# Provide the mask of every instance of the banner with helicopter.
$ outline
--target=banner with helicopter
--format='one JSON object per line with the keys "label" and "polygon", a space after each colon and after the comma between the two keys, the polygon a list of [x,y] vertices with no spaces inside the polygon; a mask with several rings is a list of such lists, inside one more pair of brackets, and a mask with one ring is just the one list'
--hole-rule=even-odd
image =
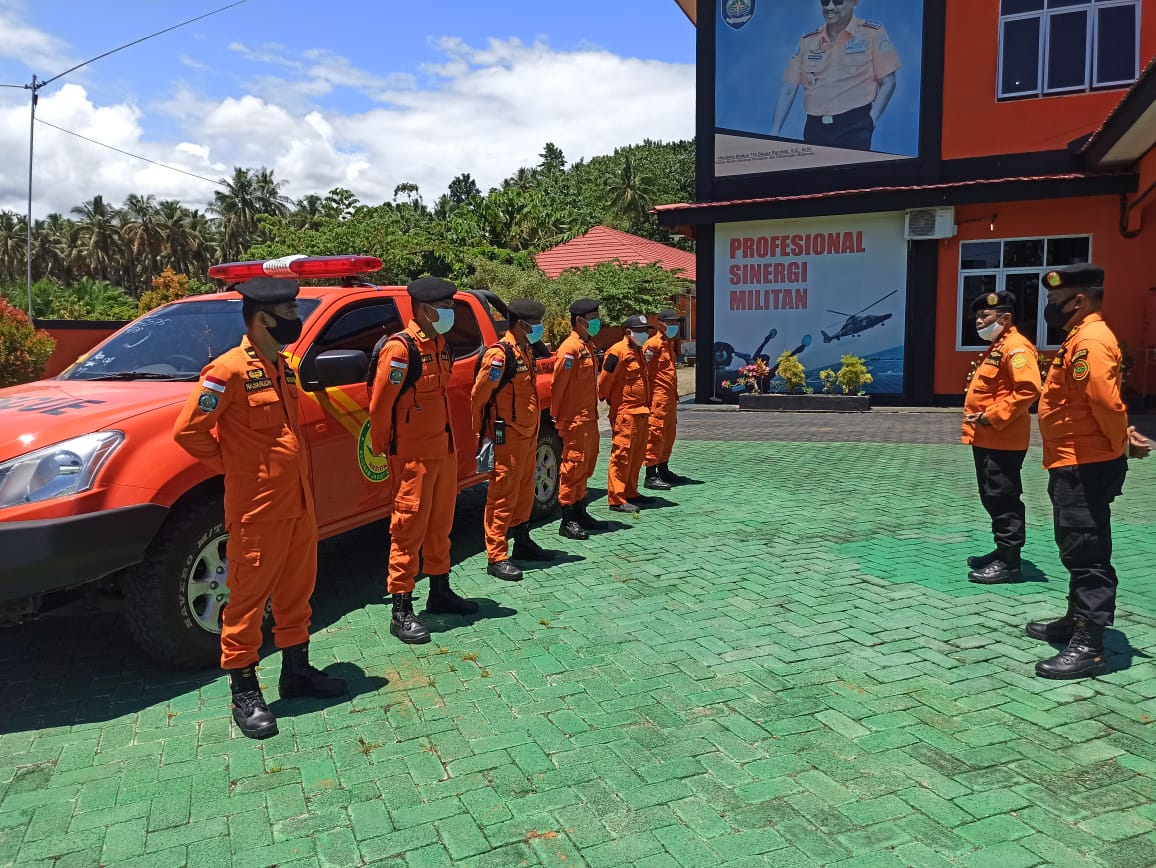
{"label": "banner with helicopter", "polygon": [[903,392],[907,257],[902,211],[860,215],[718,224],[716,234],[714,381],[715,395],[725,401],[738,400],[733,388],[723,388],[723,381],[734,383],[740,369],[763,357],[773,368],[782,351],[793,352],[807,371],[808,385],[820,391],[819,371],[840,368],[842,355],[851,354],[864,358],[874,380],[866,389],[873,394],[899,394]]}

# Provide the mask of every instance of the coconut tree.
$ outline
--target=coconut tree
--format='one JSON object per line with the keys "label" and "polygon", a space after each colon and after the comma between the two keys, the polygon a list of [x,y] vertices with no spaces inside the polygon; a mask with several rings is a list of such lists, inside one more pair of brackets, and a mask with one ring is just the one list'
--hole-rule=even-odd
{"label": "coconut tree", "polygon": [[81,254],[88,263],[87,273],[106,280],[112,279],[123,249],[123,239],[118,224],[118,210],[107,205],[102,195],[98,195],[71,210],[78,217],[81,228]]}

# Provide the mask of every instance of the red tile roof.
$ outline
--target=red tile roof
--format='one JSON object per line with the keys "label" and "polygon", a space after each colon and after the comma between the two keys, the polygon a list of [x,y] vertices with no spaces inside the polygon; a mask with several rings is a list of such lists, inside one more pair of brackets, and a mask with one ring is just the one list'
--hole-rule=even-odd
{"label": "red tile roof", "polygon": [[781,196],[705,202],[678,203],[655,206],[652,210],[658,213],[663,213],[741,205],[764,204],[834,198],[883,193],[946,190],[1013,182],[1038,182],[1064,180],[1076,180],[1103,177],[1103,174],[1077,173],[1035,176],[994,178],[921,185],[878,187]]}
{"label": "red tile roof", "polygon": [[1153,56],[1132,87],[1125,92],[1118,103],[1099,126],[1088,138],[1080,148],[1080,153],[1087,153],[1092,146],[1096,144],[1110,126],[1121,114],[1125,106],[1130,102],[1138,98],[1139,93],[1149,80],[1156,77],[1156,56]]}
{"label": "red tile roof", "polygon": [[584,235],[538,254],[535,258],[536,265],[550,277],[555,278],[568,268],[581,268],[615,260],[628,264],[635,263],[642,265],[656,264],[690,281],[696,281],[696,258],[692,253],[604,226],[595,226]]}

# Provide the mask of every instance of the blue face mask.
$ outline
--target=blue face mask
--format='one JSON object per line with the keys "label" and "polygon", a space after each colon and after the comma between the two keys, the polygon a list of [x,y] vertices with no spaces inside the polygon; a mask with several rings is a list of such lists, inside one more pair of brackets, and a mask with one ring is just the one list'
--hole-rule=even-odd
{"label": "blue face mask", "polygon": [[452,329],[455,322],[455,310],[452,308],[446,309],[432,308],[437,315],[437,318],[431,320],[434,331],[439,335],[443,335]]}
{"label": "blue face mask", "polygon": [[679,326],[675,325],[667,325],[665,331],[666,337],[671,339],[675,338],[678,334],[679,330]]}
{"label": "blue face mask", "polygon": [[537,343],[542,339],[544,332],[544,327],[542,323],[531,325],[528,336],[528,340],[532,343]]}
{"label": "blue face mask", "polygon": [[600,332],[601,326],[601,320],[598,318],[593,318],[587,321],[587,330],[590,337],[594,337]]}

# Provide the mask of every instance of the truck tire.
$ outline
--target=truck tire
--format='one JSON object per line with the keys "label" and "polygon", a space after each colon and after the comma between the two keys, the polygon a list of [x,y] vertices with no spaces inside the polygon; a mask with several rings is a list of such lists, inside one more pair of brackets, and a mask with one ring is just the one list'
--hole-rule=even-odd
{"label": "truck tire", "polygon": [[203,669],[220,665],[220,611],[228,600],[226,546],[228,535],[224,526],[223,505],[220,496],[205,495],[177,508],[169,517],[149,547],[142,563],[128,571],[122,581],[126,619],[137,644],[151,657],[161,663],[187,669]]}
{"label": "truck tire", "polygon": [[535,499],[531,514],[531,520],[543,520],[554,515],[558,502],[562,445],[561,439],[552,424],[544,420],[540,428],[536,450],[535,483],[534,491]]}

